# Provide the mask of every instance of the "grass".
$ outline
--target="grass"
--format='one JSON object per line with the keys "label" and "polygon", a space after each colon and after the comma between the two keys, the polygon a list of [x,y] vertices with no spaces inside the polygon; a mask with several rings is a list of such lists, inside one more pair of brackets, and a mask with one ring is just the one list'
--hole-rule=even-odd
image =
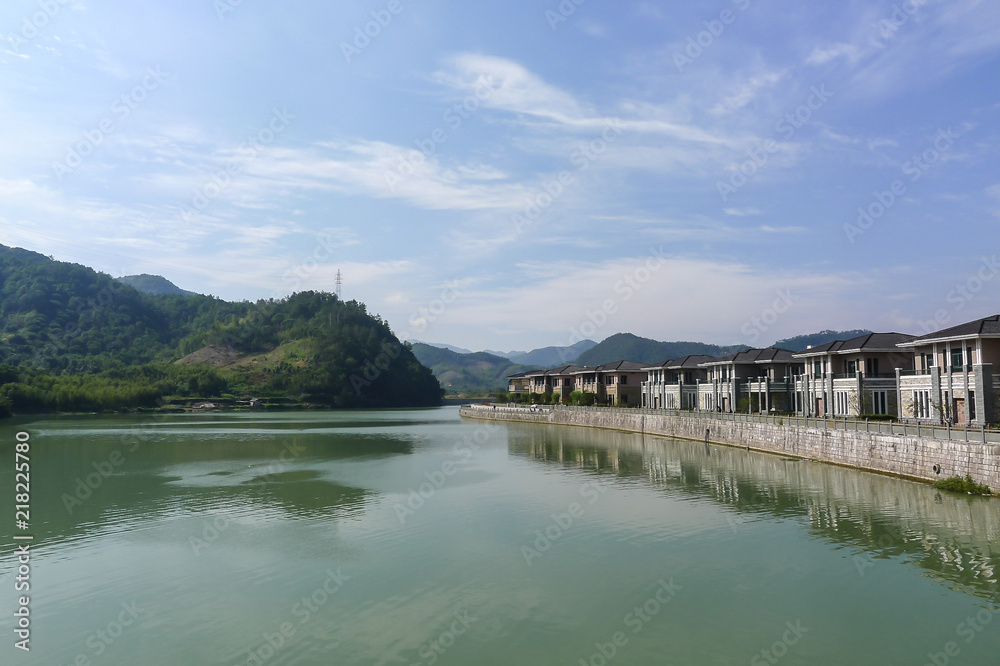
{"label": "grass", "polygon": [[941,489],[954,492],[982,495],[987,495],[991,494],[990,489],[984,485],[975,483],[969,474],[963,478],[958,476],[943,479],[938,481],[933,484],[935,488]]}

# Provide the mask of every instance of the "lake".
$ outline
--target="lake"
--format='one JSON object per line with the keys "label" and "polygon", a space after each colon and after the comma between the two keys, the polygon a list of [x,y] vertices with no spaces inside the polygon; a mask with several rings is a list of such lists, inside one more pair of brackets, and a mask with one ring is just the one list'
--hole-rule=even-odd
{"label": "lake", "polygon": [[[462,420],[456,406],[428,410],[68,417],[4,423],[0,430],[0,624],[2,664],[215,664],[235,666],[285,664],[568,664],[688,664],[701,666],[751,664],[1000,664],[1000,499],[949,495],[927,485],[843,468],[694,442],[582,428]],[[15,434],[30,434],[30,529],[14,529]],[[15,649],[14,616],[21,594],[30,594],[30,653]],[[18,564],[14,534],[30,534],[30,592],[15,593]]]}

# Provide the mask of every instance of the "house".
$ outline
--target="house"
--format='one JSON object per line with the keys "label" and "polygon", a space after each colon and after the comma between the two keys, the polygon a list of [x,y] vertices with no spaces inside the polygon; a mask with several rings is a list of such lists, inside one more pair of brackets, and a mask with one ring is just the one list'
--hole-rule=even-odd
{"label": "house", "polygon": [[900,406],[900,417],[906,420],[937,423],[948,422],[957,425],[985,425],[996,422],[999,412],[997,398],[1000,394],[1000,385],[993,373],[994,364],[1000,363],[1000,315],[993,315],[898,343],[899,348],[912,354],[913,368],[896,372],[897,401]]}
{"label": "house", "polygon": [[797,379],[794,390],[794,406],[790,410],[802,415],[825,417],[849,416],[858,417],[866,414],[899,415],[899,403],[896,388],[897,371],[912,369],[912,353],[903,352],[898,346],[914,339],[912,335],[893,333],[870,333],[844,341],[834,341],[793,354],[805,364],[805,370]]}
{"label": "house", "polygon": [[701,364],[711,361],[714,357],[703,355],[689,355],[681,358],[669,360],[657,365],[642,368],[647,374],[646,380],[642,384],[642,406],[655,409],[695,409],[698,395],[698,383],[707,379],[708,371]]}
{"label": "house", "polygon": [[595,394],[597,403],[624,406],[637,406],[641,404],[641,385],[646,376],[643,364],[630,361],[620,361],[593,367],[581,368],[574,372],[575,378],[575,390]]}
{"label": "house", "polygon": [[708,372],[706,380],[699,385],[698,409],[723,412],[742,411],[768,412],[772,410],[787,411],[792,401],[791,395],[794,384],[794,375],[801,371],[802,363],[793,357],[793,351],[771,347],[763,349],[749,349],[703,363]]}
{"label": "house", "polygon": [[603,385],[604,393],[603,401],[599,396],[598,401],[617,406],[641,406],[642,381],[648,377],[643,364],[635,362],[622,360],[614,363],[600,365],[595,368],[599,379],[599,385]]}
{"label": "house", "polygon": [[587,369],[583,367],[569,364],[550,369],[521,373],[520,377],[513,375],[509,379],[518,377],[518,381],[527,380],[529,386],[528,393],[537,394],[548,394],[555,393],[559,395],[562,400],[566,400],[574,388],[575,373]]}
{"label": "house", "polygon": [[519,395],[527,394],[531,392],[531,385],[530,372],[523,372],[508,376],[508,393]]}

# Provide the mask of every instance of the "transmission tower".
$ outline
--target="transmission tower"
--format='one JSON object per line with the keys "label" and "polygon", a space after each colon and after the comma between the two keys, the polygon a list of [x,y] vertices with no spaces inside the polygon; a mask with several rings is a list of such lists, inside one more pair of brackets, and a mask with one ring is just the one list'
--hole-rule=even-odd
{"label": "transmission tower", "polygon": [[342,289],[343,279],[342,272],[338,269],[335,279],[335,292],[338,300],[342,300]]}

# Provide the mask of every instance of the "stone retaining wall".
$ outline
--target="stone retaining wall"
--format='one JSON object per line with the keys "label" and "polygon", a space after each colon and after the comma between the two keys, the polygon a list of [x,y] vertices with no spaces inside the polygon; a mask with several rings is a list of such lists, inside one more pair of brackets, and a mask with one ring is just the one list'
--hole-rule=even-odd
{"label": "stone retaining wall", "polygon": [[726,420],[710,420],[665,414],[632,413],[628,410],[588,410],[509,408],[463,406],[461,415],[472,418],[594,427],[704,441],[708,428],[708,440],[714,443],[819,461],[929,481],[968,474],[977,482],[986,485],[996,493],[1000,490],[1000,445],[941,440],[909,436]]}

